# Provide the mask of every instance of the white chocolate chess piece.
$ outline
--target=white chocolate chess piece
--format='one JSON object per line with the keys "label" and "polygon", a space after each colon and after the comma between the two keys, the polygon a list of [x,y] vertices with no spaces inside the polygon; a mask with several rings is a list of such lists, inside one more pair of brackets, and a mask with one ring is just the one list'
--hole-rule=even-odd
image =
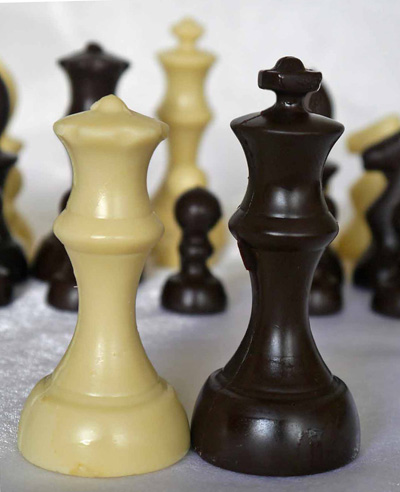
{"label": "white chocolate chess piece", "polygon": [[30,394],[21,415],[18,443],[20,451],[27,460],[40,467],[66,474],[90,477],[113,477],[150,472],[169,466],[183,457],[189,448],[189,429],[186,415],[172,387],[158,375],[146,355],[137,330],[135,316],[135,297],[140,276],[147,256],[162,235],[163,226],[152,210],[146,186],[146,178],[149,161],[157,145],[167,136],[168,128],[166,124],[129,110],[119,98],[111,94],[95,103],[89,111],[66,117],[55,124],[55,131],[70,155],[74,174],[74,185],[66,208],[56,220],[53,231],[65,246],[72,262],[79,289],[79,316],[74,336],[66,353],[53,373],[39,382]]}
{"label": "white chocolate chess piece", "polygon": [[[215,59],[213,54],[196,48],[195,43],[203,32],[203,28],[192,19],[184,19],[173,28],[173,32],[179,38],[179,45],[174,49],[161,53],[159,58],[167,74],[167,91],[163,102],[158,111],[159,118],[170,126],[169,143],[169,160],[167,174],[153,201],[155,211],[162,221],[165,227],[165,233],[163,237],[153,250],[153,255],[157,264],[165,266],[175,267],[179,266],[179,245],[181,237],[181,231],[175,219],[174,208],[177,200],[185,192],[192,188],[206,186],[207,180],[204,172],[198,167],[196,162],[199,143],[205,129],[211,118],[212,114],[206,103],[204,92],[204,80]],[[210,239],[217,254],[226,241],[224,224],[221,219],[210,233]]]}

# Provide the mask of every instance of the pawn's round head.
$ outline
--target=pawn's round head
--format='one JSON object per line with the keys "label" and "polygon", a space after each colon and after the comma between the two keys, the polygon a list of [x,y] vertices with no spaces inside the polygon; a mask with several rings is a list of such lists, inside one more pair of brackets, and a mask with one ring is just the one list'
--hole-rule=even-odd
{"label": "pawn's round head", "polygon": [[221,210],[220,205],[216,197],[210,192],[204,188],[197,187],[186,192],[176,201],[175,214],[176,218],[183,230],[188,231],[207,233],[217,222],[221,216]]}

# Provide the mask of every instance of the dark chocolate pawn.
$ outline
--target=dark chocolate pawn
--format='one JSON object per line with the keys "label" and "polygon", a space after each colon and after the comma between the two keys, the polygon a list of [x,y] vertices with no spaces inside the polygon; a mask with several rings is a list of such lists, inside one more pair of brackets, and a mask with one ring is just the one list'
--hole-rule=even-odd
{"label": "dark chocolate pawn", "polygon": [[78,290],[73,268],[65,249],[64,250],[64,256],[62,262],[57,271],[53,276],[49,286],[47,302],[54,307],[61,310],[73,311],[74,312],[78,311]]}
{"label": "dark chocolate pawn", "polygon": [[179,273],[169,278],[164,286],[162,294],[162,304],[167,310],[188,314],[208,314],[220,312],[226,308],[227,298],[222,284],[209,270],[206,263],[213,251],[211,244],[208,239],[208,233],[221,217],[221,210],[218,200],[207,190],[199,187],[188,191],[181,196],[176,203],[175,212],[176,219],[183,231],[182,240],[180,244],[181,269]]}
{"label": "dark chocolate pawn", "polygon": [[387,186],[383,193],[367,212],[366,217],[372,233],[372,240],[370,246],[360,260],[355,269],[353,279],[355,284],[360,287],[372,289],[377,289],[386,283],[391,274],[393,267],[396,263],[400,253],[400,238],[396,232],[393,222],[393,214],[395,209],[400,203],[400,132],[365,150],[363,154],[363,162],[365,170],[375,170],[382,171],[387,179]]}
{"label": "dark chocolate pawn", "polygon": [[250,272],[253,295],[253,306],[248,329],[237,351],[225,367],[214,372],[206,382],[197,400],[192,421],[192,445],[203,459],[219,467],[250,474],[282,476],[314,474],[343,466],[355,458],[359,450],[359,419],[352,396],[345,384],[331,373],[320,356],[310,329],[308,314],[308,296],[315,268],[324,250],[337,234],[337,223],[328,209],[321,191],[322,167],[331,148],[343,132],[343,126],[335,121],[309,112],[304,108],[304,95],[319,89],[322,75],[305,69],[300,59],[288,57],[280,60],[273,69],[259,72],[259,87],[277,92],[277,103],[270,109],[235,119],[230,125],[242,145],[249,164],[249,178],[247,191],[243,201],[230,220],[229,227],[237,241],[245,266]]}
{"label": "dark chocolate pawn", "polygon": [[[344,277],[342,264],[339,257],[329,244],[323,254],[315,272],[311,288],[309,302],[309,311],[310,315],[326,315],[333,314],[341,310],[343,305],[342,286]],[[305,105],[307,109],[313,113],[319,114],[333,119],[333,106],[329,93],[322,83],[318,91],[307,95],[305,99]],[[327,193],[327,186],[330,179],[337,171],[338,166],[328,161],[324,166],[322,180],[322,186],[328,208],[334,217],[337,218],[337,211],[336,206],[332,199]]]}
{"label": "dark chocolate pawn", "polygon": [[[101,46],[95,43],[89,43],[84,50],[62,59],[58,62],[68,75],[71,91],[71,103],[67,111],[67,115],[89,110],[92,104],[107,95],[115,93],[118,82],[122,74],[129,66],[128,62],[104,51]],[[65,258],[64,248],[51,232],[44,240],[39,248],[32,265],[32,274],[37,278],[44,281],[50,282],[57,271],[62,265]],[[70,261],[68,255],[66,260]]]}
{"label": "dark chocolate pawn", "polygon": [[[14,284],[26,280],[28,273],[28,265],[23,251],[21,247],[12,237],[6,223],[3,212],[3,197],[5,181],[11,168],[16,162],[18,156],[2,151],[0,147],[0,266],[2,270],[1,275],[1,281],[4,285],[4,290],[2,286],[0,289],[6,292],[4,299],[8,298],[9,287],[9,283]],[[0,138],[3,133],[7,124],[9,113],[9,95],[5,84],[0,77]]]}
{"label": "dark chocolate pawn", "polygon": [[[334,314],[340,311],[343,305],[342,288],[343,280],[344,276],[341,262],[338,256],[329,244],[323,254],[319,262],[315,271],[309,297],[309,314],[317,316]],[[327,184],[329,180],[337,170],[337,165],[327,162],[323,168],[322,186],[328,208],[332,215],[336,218],[337,215],[336,206],[333,201],[327,193]]]}
{"label": "dark chocolate pawn", "polygon": [[[372,309],[377,312],[386,316],[396,318],[400,318],[400,251],[393,264],[391,269],[388,273],[387,277],[376,286],[372,300]],[[400,204],[396,206],[393,214],[392,222],[400,243]]]}

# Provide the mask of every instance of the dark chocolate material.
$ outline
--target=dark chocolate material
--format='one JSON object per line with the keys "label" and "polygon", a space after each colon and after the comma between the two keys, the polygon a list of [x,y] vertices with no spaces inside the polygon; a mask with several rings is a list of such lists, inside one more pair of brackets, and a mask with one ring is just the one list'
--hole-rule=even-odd
{"label": "dark chocolate material", "polygon": [[13,295],[14,285],[11,279],[9,271],[3,267],[0,267],[0,306],[5,306],[10,304],[13,299]]}
{"label": "dark chocolate material", "polygon": [[[333,314],[341,310],[343,305],[342,290],[343,278],[344,278],[342,265],[339,257],[333,249],[328,245],[325,250],[317,267],[314,276],[311,288],[309,300],[309,315],[326,315]],[[333,107],[331,99],[328,92],[322,83],[320,89],[316,92],[309,94],[305,97],[305,106],[310,112],[333,118]],[[323,168],[322,186],[325,196],[325,200],[332,215],[337,219],[337,212],[336,205],[327,193],[327,186],[330,179],[337,171],[338,166],[328,161]]]}
{"label": "dark chocolate material", "polygon": [[343,466],[355,458],[359,450],[359,419],[352,396],[345,384],[331,373],[320,356],[311,333],[308,316],[308,296],[314,272],[323,251],[336,235],[338,227],[323,198],[320,179],[323,165],[331,148],[344,131],[341,124],[322,116],[309,113],[304,106],[304,96],[320,87],[322,74],[305,69],[300,60],[289,57],[279,60],[273,69],[259,72],[259,87],[276,91],[277,103],[269,109],[236,119],[230,125],[243,146],[249,167],[249,182],[244,200],[230,220],[229,227],[236,239],[246,268],[250,273],[253,295],[253,306],[248,329],[237,351],[225,367],[214,372],[206,382],[197,400],[192,421],[192,445],[203,459],[219,467],[250,474],[282,476],[314,474]]}
{"label": "dark chocolate material", "polygon": [[[343,305],[342,290],[342,286],[344,277],[342,265],[340,260],[333,248],[328,245],[325,250],[319,262],[315,271],[309,297],[309,314],[319,316],[333,314],[340,311]],[[323,171],[322,184],[327,205],[330,212],[336,218],[337,215],[336,206],[332,199],[327,194],[327,184],[329,180],[337,170],[337,165],[327,162],[324,167]]]}
{"label": "dark chocolate material", "polygon": [[[129,66],[128,62],[107,53],[97,43],[89,43],[84,50],[60,60],[59,63],[67,73],[70,82],[71,92],[71,103],[66,114],[72,114],[88,110],[94,102],[109,94],[114,94],[119,80],[122,74]],[[65,256],[63,246],[51,232],[44,240],[38,250],[32,266],[32,274],[40,280],[50,282],[53,276],[63,264]]]}
{"label": "dark chocolate material", "polygon": [[363,154],[364,169],[382,171],[387,179],[387,186],[383,193],[367,212],[366,217],[372,233],[372,240],[369,248],[361,258],[354,271],[354,283],[358,286],[371,289],[376,289],[385,284],[392,274],[393,265],[395,265],[400,254],[400,238],[395,229],[393,222],[393,214],[395,209],[400,203],[400,132],[368,149]]}
{"label": "dark chocolate material", "polygon": [[78,291],[77,284],[73,270],[73,267],[64,248],[64,254],[62,262],[57,271],[53,276],[49,286],[47,302],[57,309],[78,312]]}
{"label": "dark chocolate material", "polygon": [[[23,251],[21,247],[12,237],[5,221],[3,213],[3,197],[5,181],[11,168],[16,164],[17,156],[5,152],[0,149],[0,268],[5,271],[4,276],[9,276],[9,280],[12,284],[26,280],[28,273],[28,265]],[[0,136],[4,132],[9,116],[10,103],[9,99],[9,95],[4,81],[0,78]],[[8,286],[5,290],[8,291]]]}
{"label": "dark chocolate material", "polygon": [[162,297],[162,304],[167,310],[188,314],[208,314],[220,312],[225,309],[227,301],[224,289],[220,281],[214,277],[208,268],[206,262],[212,253],[213,249],[207,237],[208,233],[221,217],[221,210],[218,200],[210,192],[203,188],[195,188],[185,193],[178,199],[175,209],[175,216],[184,233],[180,244],[181,268],[179,273],[170,277],[163,288]]}

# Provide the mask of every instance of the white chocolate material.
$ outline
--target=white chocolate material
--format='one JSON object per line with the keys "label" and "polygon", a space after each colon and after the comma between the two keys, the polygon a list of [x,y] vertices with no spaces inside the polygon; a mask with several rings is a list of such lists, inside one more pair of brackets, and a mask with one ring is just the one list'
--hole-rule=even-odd
{"label": "white chocolate material", "polygon": [[[207,105],[204,94],[204,80],[215,59],[211,53],[197,49],[195,43],[203,32],[203,28],[192,19],[184,19],[173,28],[174,33],[179,39],[179,45],[174,49],[160,54],[159,58],[167,74],[167,91],[163,102],[158,111],[159,118],[170,126],[169,143],[169,160],[167,174],[153,201],[154,209],[162,221],[165,227],[165,233],[163,237],[153,250],[153,255],[157,264],[165,266],[175,267],[179,266],[179,253],[178,249],[181,237],[181,231],[175,219],[174,213],[175,203],[182,193],[192,188],[200,186],[204,188],[208,182],[204,172],[198,168],[196,162],[198,147],[205,128],[211,119],[212,114]],[[221,219],[209,235],[216,254],[225,243],[225,228]]]}
{"label": "white chocolate material", "polygon": [[152,154],[158,144],[167,136],[168,128],[166,124],[131,111],[116,96],[110,95],[93,105],[90,111],[66,117],[55,124],[55,131],[71,156],[75,182],[66,208],[55,222],[54,232],[65,245],[73,265],[79,288],[79,316],[74,336],[66,353],[54,372],[38,383],[28,398],[21,416],[18,441],[19,449],[26,459],[40,467],[67,474],[91,477],[113,477],[150,472],[169,466],[183,457],[189,448],[189,429],[186,415],[172,387],[157,374],[146,355],[136,327],[135,314],[135,300],[138,283],[147,255],[162,235],[163,226],[151,208],[146,186],[147,167]]}
{"label": "white chocolate material", "polygon": [[[21,173],[17,167],[13,167],[10,171],[6,179],[4,190],[4,199],[3,203],[4,209],[4,216],[11,233],[14,238],[19,240],[29,256],[32,252],[33,244],[34,240],[32,232],[26,221],[17,209],[15,205],[15,200],[21,189],[22,185],[22,177]],[[0,76],[6,85],[10,100],[10,112],[8,122],[9,124],[15,109],[17,97],[16,85],[11,74],[0,60]],[[15,154],[19,154],[23,143],[4,132],[0,140],[0,146],[3,151]]]}

